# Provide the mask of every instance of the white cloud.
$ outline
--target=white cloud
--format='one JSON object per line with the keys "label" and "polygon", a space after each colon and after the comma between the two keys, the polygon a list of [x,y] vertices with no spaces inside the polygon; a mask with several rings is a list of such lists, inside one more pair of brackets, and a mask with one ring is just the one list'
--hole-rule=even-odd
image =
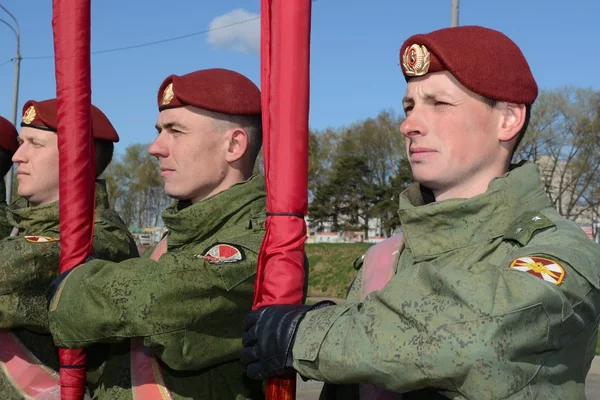
{"label": "white cloud", "polygon": [[[221,48],[250,53],[256,52],[260,52],[260,23],[259,14],[252,13],[242,9],[236,9],[230,12],[213,19],[209,25],[210,33],[209,31],[207,42],[217,48]],[[245,22],[219,29],[218,28],[253,18],[258,18]]]}

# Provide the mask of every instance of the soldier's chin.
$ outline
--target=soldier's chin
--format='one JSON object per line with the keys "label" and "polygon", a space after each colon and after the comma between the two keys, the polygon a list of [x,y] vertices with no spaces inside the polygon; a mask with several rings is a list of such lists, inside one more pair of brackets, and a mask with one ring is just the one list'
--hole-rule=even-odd
{"label": "soldier's chin", "polygon": [[27,192],[26,191],[23,195],[19,190],[19,196],[25,199],[31,206],[35,206],[40,205],[40,203],[39,198],[36,198],[36,196]]}
{"label": "soldier's chin", "polygon": [[190,198],[189,194],[187,193],[183,193],[173,188],[169,188],[166,184],[164,188],[166,194],[170,197],[176,200],[189,200]]}
{"label": "soldier's chin", "polygon": [[33,194],[29,191],[25,190],[22,185],[19,185],[17,192],[18,192],[18,195],[28,201],[33,197]]}

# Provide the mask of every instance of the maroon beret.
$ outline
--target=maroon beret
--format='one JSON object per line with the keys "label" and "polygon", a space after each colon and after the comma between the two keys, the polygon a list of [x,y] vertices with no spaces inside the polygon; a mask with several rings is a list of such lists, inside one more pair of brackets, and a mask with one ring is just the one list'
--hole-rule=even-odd
{"label": "maroon beret", "polygon": [[[23,108],[23,115],[21,125],[23,127],[29,127],[57,132],[57,99],[49,99],[47,100],[39,101],[30,100],[26,102]],[[113,142],[119,142],[119,136],[111,123],[104,113],[93,104],[91,107],[92,133],[94,139],[103,140]]]}
{"label": "maroon beret", "polygon": [[465,87],[478,94],[495,100],[521,104],[532,104],[538,95],[538,88],[529,66],[521,50],[510,38],[498,31],[478,26],[463,26],[442,29],[425,34],[419,34],[412,36],[405,41],[400,50],[400,63],[407,82],[411,77],[420,76],[433,72],[448,71]]}
{"label": "maroon beret", "polygon": [[18,134],[16,129],[12,123],[6,119],[0,116],[0,147],[12,153],[16,152],[16,151],[19,146],[18,139],[17,140]]}
{"label": "maroon beret", "polygon": [[192,106],[210,111],[233,115],[261,115],[261,94],[259,89],[251,80],[236,72],[225,69],[206,69],[193,72],[182,76],[172,75],[166,78],[161,85],[158,94],[158,106],[160,111],[170,108]]}

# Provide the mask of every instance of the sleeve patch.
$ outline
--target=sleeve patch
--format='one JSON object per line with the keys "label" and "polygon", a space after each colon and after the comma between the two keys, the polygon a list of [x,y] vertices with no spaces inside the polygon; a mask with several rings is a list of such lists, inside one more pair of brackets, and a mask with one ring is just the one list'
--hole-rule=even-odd
{"label": "sleeve patch", "polygon": [[24,237],[28,242],[37,243],[42,243],[57,242],[61,239],[58,238],[46,236],[24,236]]}
{"label": "sleeve patch", "polygon": [[245,260],[246,258],[245,254],[242,248],[235,245],[224,243],[218,243],[212,245],[208,248],[202,252],[201,258],[210,263],[216,264],[235,263],[240,262]]}
{"label": "sleeve patch", "polygon": [[529,256],[525,257],[521,257],[517,258],[510,263],[510,268],[525,272],[558,286],[562,284],[566,276],[566,272],[562,265],[555,261],[547,258],[535,256]]}

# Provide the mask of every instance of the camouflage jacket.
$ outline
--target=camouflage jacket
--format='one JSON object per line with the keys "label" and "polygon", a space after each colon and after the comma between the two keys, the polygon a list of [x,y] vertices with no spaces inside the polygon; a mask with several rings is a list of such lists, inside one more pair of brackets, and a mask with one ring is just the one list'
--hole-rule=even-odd
{"label": "camouflage jacket", "polygon": [[441,398],[464,399],[584,399],[584,379],[594,356],[600,313],[599,246],[590,240],[577,225],[560,217],[547,198],[536,167],[528,163],[491,182],[485,194],[468,199],[455,199],[425,204],[418,184],[401,195],[399,212],[406,245],[399,258],[395,274],[382,290],[371,293],[361,303],[358,299],[360,279],[355,282],[346,304],[310,312],[300,325],[293,351],[295,367],[303,376],[337,384],[371,383],[403,395],[401,399],[430,399]]}
{"label": "camouflage jacket", "polygon": [[199,203],[178,202],[164,211],[163,219],[168,230],[168,251],[157,261],[145,258],[113,263],[96,260],[79,267],[64,280],[50,305],[51,331],[57,344],[66,347],[85,347],[92,343],[115,343],[103,369],[100,385],[93,390],[96,398],[113,400],[132,399],[129,343],[131,338],[139,337],[159,361],[166,386],[175,399],[255,399],[263,397],[261,384],[247,379],[238,359],[241,350],[242,318],[251,309],[258,254],[265,231],[265,187],[263,177],[254,177]]}
{"label": "camouflage jacket", "polygon": [[6,194],[6,190],[4,182],[1,182],[0,187],[0,239],[4,238],[10,235],[11,231],[12,231],[12,227],[9,223],[6,215],[7,211]]}
{"label": "camouflage jacket", "polygon": [[[29,206],[26,200],[19,198],[11,204],[7,211],[8,220],[12,226],[19,230],[18,236],[8,237],[0,241],[0,252],[2,256],[0,263],[0,328],[8,328],[25,346],[29,351],[45,365],[55,370],[58,368],[57,350],[49,333],[46,294],[51,281],[58,277],[60,245],[59,219],[58,202],[39,206]],[[93,245],[94,257],[110,259],[118,261],[138,256],[134,240],[121,218],[109,208],[107,192],[101,181],[96,186],[96,207]],[[0,372],[0,398],[5,399],[19,399],[24,398],[14,388],[5,374]]]}

